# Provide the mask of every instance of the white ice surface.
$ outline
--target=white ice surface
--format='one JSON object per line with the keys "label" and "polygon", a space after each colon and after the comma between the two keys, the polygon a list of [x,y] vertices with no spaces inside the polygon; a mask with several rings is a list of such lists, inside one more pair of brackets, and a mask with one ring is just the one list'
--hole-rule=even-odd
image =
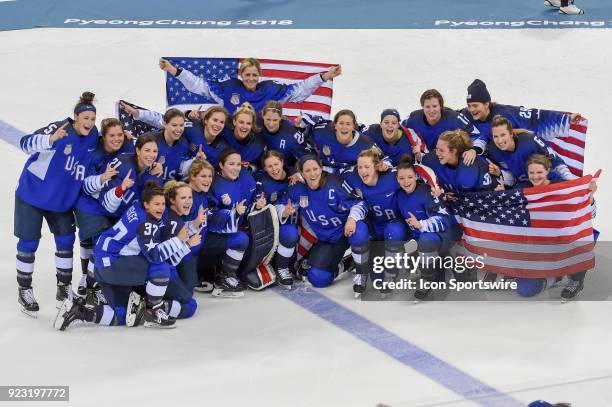
{"label": "white ice surface", "polygon": [[[450,107],[463,106],[467,85],[476,77],[486,82],[495,102],[579,112],[590,119],[586,156],[586,172],[605,169],[599,184],[597,225],[604,241],[610,238],[611,185],[606,166],[612,149],[607,141],[612,100],[609,47],[611,30],[326,30],[314,31],[286,30],[35,29],[0,33],[0,119],[26,132],[68,115],[83,89],[96,92],[99,119],[113,115],[114,102],[120,98],[158,110],[165,109],[163,76],[156,63],[160,56],[260,57],[342,63],[344,72],[334,85],[334,111],[351,107],[362,122],[377,122],[382,108],[397,107],[404,116],[418,107],[418,97],[425,88],[439,88]],[[382,401],[393,406],[462,406],[475,405],[273,292],[249,293],[243,300],[220,300],[198,295],[199,311],[192,320],[180,321],[177,329],[165,332],[141,329],[82,327],[60,333],[53,330],[54,291],[53,241],[46,229],[37,256],[34,283],[41,309],[38,320],[28,319],[17,310],[15,275],[15,241],[12,231],[15,182],[27,157],[4,142],[0,146],[2,170],[0,225],[0,289],[3,294],[0,298],[0,385],[70,385],[71,406],[147,405],[308,406],[373,406]],[[538,398],[572,401],[574,406],[603,407],[612,405],[611,302],[577,302],[561,306],[558,302],[442,302],[414,305],[409,302],[354,302],[348,279],[322,291],[327,296],[483,382],[525,403]],[[588,277],[600,291],[612,290],[609,278]],[[609,273],[608,267],[601,267],[597,273]],[[75,283],[79,267],[75,261]]]}

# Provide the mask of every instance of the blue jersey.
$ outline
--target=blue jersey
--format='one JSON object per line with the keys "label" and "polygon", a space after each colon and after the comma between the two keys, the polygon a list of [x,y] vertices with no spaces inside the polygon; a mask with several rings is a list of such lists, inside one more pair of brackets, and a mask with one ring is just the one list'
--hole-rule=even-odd
{"label": "blue jersey", "polygon": [[156,138],[158,150],[157,162],[163,166],[163,173],[161,178],[165,181],[174,180],[180,180],[185,175],[186,169],[182,168],[186,162],[190,161],[191,155],[189,148],[189,142],[182,136],[173,145],[169,145],[166,141],[162,130],[158,132],[152,133]]}
{"label": "blue jersey", "polygon": [[[101,176],[106,170],[106,168],[109,164],[114,167],[120,163],[119,157],[124,154],[123,151],[129,151],[133,148],[133,144],[128,140],[125,141],[122,149],[114,153],[107,153],[102,146],[101,138],[98,146],[90,155],[88,161],[88,166],[86,169],[86,177],[83,184],[81,193],[75,206],[78,209],[86,213],[93,215],[112,217],[120,216],[119,214],[109,212],[100,199],[100,194],[103,189],[108,186],[110,180],[103,184],[101,181]],[[133,172],[135,178],[137,173]]]}
{"label": "blue jersey", "polygon": [[318,238],[322,241],[334,243],[342,239],[344,232],[344,226],[350,214],[356,220],[363,220],[368,211],[365,203],[352,192],[350,186],[339,176],[332,174],[323,174],[323,186],[313,191],[304,184],[299,182],[289,188],[288,195],[295,207],[299,208],[299,212]]}
{"label": "blue jersey", "polygon": [[222,136],[221,133],[209,144],[205,137],[205,129],[201,121],[185,121],[185,129],[184,136],[187,140],[189,144],[189,149],[192,156],[196,155],[201,145],[202,147],[202,152],[206,155],[206,159],[211,165],[216,166],[218,162],[219,154],[225,149],[229,147],[229,145]]}
{"label": "blue jersey", "polygon": [[[190,221],[195,220],[201,207],[203,209],[207,216],[206,220],[200,225],[199,232],[202,238],[200,244],[191,248],[192,254],[196,254],[199,250],[203,244],[206,238],[208,231],[208,220],[212,213],[208,207],[208,198],[206,192],[200,192],[192,191],[193,200],[193,204],[190,212],[186,219]],[[186,256],[189,258],[192,256]]]}
{"label": "blue jersey", "polygon": [[305,131],[294,126],[289,120],[283,119],[277,132],[272,133],[266,129],[262,122],[258,125],[262,129],[260,134],[264,141],[268,150],[273,150],[279,152],[283,157],[284,164],[288,167],[292,168],[297,160],[302,156],[308,153],[313,153],[313,148],[310,146],[305,138]]}
{"label": "blue jersey", "polygon": [[372,125],[364,129],[362,133],[370,138],[383,153],[384,156],[388,158],[392,165],[395,167],[399,164],[400,160],[404,155],[408,155],[412,157],[412,145],[404,133],[402,128],[398,129],[397,134],[397,139],[394,144],[389,144],[383,136],[380,124],[372,124]]}
{"label": "blue jersey", "polygon": [[324,121],[314,126],[310,136],[318,151],[325,170],[331,173],[340,174],[356,165],[358,156],[361,152],[374,146],[374,142],[367,136],[357,131],[354,132],[352,141],[345,145],[339,142],[336,137],[336,133],[333,126],[333,123]]}
{"label": "blue jersey", "polygon": [[168,240],[162,241],[161,234],[164,223],[147,214],[139,201],[128,209],[114,226],[102,233],[95,246],[94,251],[95,268],[110,267],[116,259],[122,256],[143,256],[149,263],[160,264],[169,260],[174,255],[185,255],[190,252],[188,245],[175,237]]}
{"label": "blue jersey", "polygon": [[376,238],[382,238],[384,233],[384,227],[388,222],[398,218],[398,213],[396,209],[395,195],[399,185],[396,178],[397,174],[396,170],[380,173],[376,185],[372,186],[366,185],[359,176],[356,169],[353,169],[344,173],[343,176],[356,195],[364,200],[368,208],[368,219],[374,230]]}
{"label": "blue jersey", "polygon": [[554,138],[558,134],[565,134],[570,125],[570,115],[561,112],[539,109],[533,109],[520,106],[503,105],[495,103],[490,105],[490,114],[484,121],[474,120],[467,108],[463,109],[462,113],[477,129],[479,133],[478,137],[474,141],[474,146],[480,154],[486,149],[488,143],[492,141],[491,122],[494,116],[500,115],[508,119],[512,124],[515,129],[526,129],[531,131],[538,136],[544,139]]}
{"label": "blue jersey", "polygon": [[476,137],[474,127],[468,119],[464,115],[449,108],[444,108],[441,113],[441,118],[436,124],[430,125],[427,121],[423,109],[416,110],[411,113],[408,118],[402,122],[402,126],[414,129],[421,137],[429,151],[433,151],[436,147],[439,136],[444,132],[459,129],[466,131],[472,137]]}
{"label": "blue jersey", "polygon": [[396,198],[397,208],[401,216],[404,220],[409,218],[412,213],[421,224],[422,229],[416,229],[410,226],[413,238],[417,239],[422,232],[442,232],[448,229],[451,221],[448,209],[440,203],[438,198],[432,197],[429,185],[419,183],[413,192],[409,194],[402,190],[398,190]]}
{"label": "blue jersey", "polygon": [[318,73],[304,80],[291,84],[283,84],[270,80],[264,80],[258,83],[254,91],[247,90],[241,80],[237,78],[232,78],[222,81],[216,81],[207,77],[201,78],[186,70],[179,68],[176,77],[185,87],[190,92],[214,99],[217,103],[224,106],[231,115],[245,102],[249,102],[257,112],[262,111],[266,103],[271,100],[276,100],[282,103],[287,102],[301,102],[312,94],[324,81]]}
{"label": "blue jersey", "polygon": [[233,233],[237,231],[243,220],[246,214],[240,215],[236,212],[236,205],[240,202],[244,200],[244,205],[248,207],[255,201],[256,183],[249,171],[243,169],[237,180],[230,180],[217,173],[215,176],[209,192],[207,193],[209,206],[214,211],[208,222],[209,231],[219,233]]}
{"label": "blue jersey", "polygon": [[286,201],[285,196],[286,196],[289,185],[287,177],[283,180],[278,181],[269,176],[266,172],[260,171],[255,176],[257,188],[256,195],[259,197],[262,193],[265,197],[267,202],[273,205],[284,204]]}
{"label": "blue jersey", "polygon": [[[515,150],[511,152],[501,150],[492,142],[489,143],[486,150],[486,155],[496,164],[500,167],[504,177],[504,183],[509,186],[513,186],[517,182],[522,182],[528,180],[526,166],[527,160],[534,154],[541,154],[549,157],[552,163],[553,168],[560,168],[559,173],[563,167],[569,172],[569,170],[560,157],[549,150],[543,140],[531,133],[524,133],[514,136]],[[551,172],[548,176],[561,176]]]}
{"label": "blue jersey", "polygon": [[[98,214],[109,217],[119,217],[137,200],[139,200],[144,189],[147,181],[152,181],[163,187],[163,179],[159,177],[149,174],[148,170],[138,174],[135,156],[127,154],[120,154],[110,162],[119,173],[114,176],[102,186],[99,192],[90,195],[97,200],[99,213]],[[121,196],[117,196],[117,189],[122,183],[129,171],[131,179],[135,181],[134,185],[122,193]]]}
{"label": "blue jersey", "polygon": [[[87,136],[81,136],[74,129],[72,119],[68,118],[61,121],[54,122],[32,134],[23,136],[20,141],[20,146],[23,152],[30,155],[20,176],[16,191],[16,195],[24,201],[33,206],[41,209],[56,212],[66,212],[75,206],[85,175],[87,164],[88,154],[94,150],[98,141],[98,129],[94,126]],[[51,144],[49,140],[52,134],[66,122],[70,123],[65,129],[67,135]]]}
{"label": "blue jersey", "polygon": [[490,190],[494,190],[498,183],[497,178],[491,176],[488,172],[488,164],[484,158],[477,156],[475,162],[471,165],[465,165],[461,159],[456,167],[451,167],[440,163],[436,155],[432,151],[423,157],[422,163],[432,169],[438,177],[440,186],[447,192],[464,192]]}
{"label": "blue jersey", "polygon": [[259,168],[261,163],[261,157],[263,154],[265,148],[265,144],[261,137],[254,133],[249,134],[244,140],[237,140],[234,135],[234,129],[227,125],[222,132],[223,138],[228,145],[240,153],[243,164],[249,166],[251,170],[255,170]]}

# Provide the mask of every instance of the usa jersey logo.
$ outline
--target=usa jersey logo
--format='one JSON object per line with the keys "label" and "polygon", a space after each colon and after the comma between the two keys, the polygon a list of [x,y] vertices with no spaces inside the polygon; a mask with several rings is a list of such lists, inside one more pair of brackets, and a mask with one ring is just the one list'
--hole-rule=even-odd
{"label": "usa jersey logo", "polygon": [[302,208],[304,208],[308,207],[309,202],[308,200],[308,196],[300,196],[299,206]]}
{"label": "usa jersey logo", "polygon": [[166,161],[165,156],[160,156],[157,161],[158,163],[163,165],[165,162]]}
{"label": "usa jersey logo", "polygon": [[72,144],[68,144],[64,149],[64,154],[66,155],[70,155],[72,151]]}
{"label": "usa jersey logo", "polygon": [[325,145],[322,150],[322,153],[327,156],[329,156],[331,153],[331,148],[327,145]]}
{"label": "usa jersey logo", "polygon": [[270,200],[271,202],[275,202],[278,198],[278,195],[276,191],[274,192],[272,192],[270,196]]}
{"label": "usa jersey logo", "polygon": [[234,105],[239,105],[240,101],[240,95],[237,93],[233,93],[231,97],[230,102],[231,103]]}

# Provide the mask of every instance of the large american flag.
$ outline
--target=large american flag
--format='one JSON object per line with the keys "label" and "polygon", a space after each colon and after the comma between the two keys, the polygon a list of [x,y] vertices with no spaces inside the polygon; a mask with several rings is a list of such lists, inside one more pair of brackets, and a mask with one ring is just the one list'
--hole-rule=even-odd
{"label": "large american flag", "polygon": [[[261,80],[274,80],[280,83],[293,83],[308,78],[314,74],[326,72],[333,64],[269,59],[258,59],[262,68]],[[219,58],[163,57],[174,65],[185,69],[202,78],[206,77],[213,80],[221,80],[238,76],[238,68],[244,58]],[[299,116],[300,112],[322,117],[326,119],[330,117],[333,92],[333,81],[328,81],[315,90],[313,94],[302,102],[298,103],[287,102],[283,104],[284,115],[291,119]],[[166,78],[166,97],[168,107],[174,107],[184,110],[194,109],[200,106],[204,109],[217,103],[212,99],[189,92],[178,79],[168,74]]]}
{"label": "large american flag", "polygon": [[595,262],[593,250],[594,244],[592,221],[592,210],[589,200],[589,184],[593,178],[589,175],[576,179],[546,186],[504,191],[465,193],[453,205],[464,233],[460,253],[470,256],[484,256],[485,271],[517,277],[555,277],[588,270],[594,268]]}

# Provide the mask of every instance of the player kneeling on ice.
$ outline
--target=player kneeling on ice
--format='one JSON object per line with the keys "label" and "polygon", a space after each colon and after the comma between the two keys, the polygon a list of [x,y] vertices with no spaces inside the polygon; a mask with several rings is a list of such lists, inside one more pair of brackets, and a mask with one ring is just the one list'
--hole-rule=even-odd
{"label": "player kneeling on ice", "polygon": [[[421,273],[421,279],[426,282],[439,281],[445,281],[445,272],[439,255],[449,252],[453,240],[451,222],[448,209],[440,202],[438,198],[433,196],[429,185],[417,181],[417,175],[411,157],[405,156],[397,167],[397,178],[401,188],[396,197],[398,209],[410,230],[409,236],[418,242],[419,266]],[[416,301],[425,299],[431,290],[430,288],[420,288],[415,291],[414,296]]]}
{"label": "player kneeling on ice", "polygon": [[[177,181],[169,181],[164,186],[164,193],[166,201],[166,207],[162,219],[163,224],[161,234],[161,240],[166,241],[176,237],[184,227],[188,227],[190,240],[194,243],[188,253],[181,252],[173,254],[168,260],[171,266],[171,274],[164,298],[164,310],[170,317],[178,319],[193,317],[198,305],[193,298],[193,291],[197,281],[197,258],[193,255],[201,246],[201,241],[205,236],[206,216],[205,207],[201,204],[194,215],[193,211],[194,203],[192,190],[188,184]],[[142,321],[145,308],[144,302],[139,294],[133,291],[128,302],[126,321],[127,326],[137,326]]]}
{"label": "player kneeling on ice", "polygon": [[[363,292],[367,280],[368,266],[368,241],[369,237],[367,225],[363,221],[367,212],[366,204],[351,192],[350,188],[343,179],[336,175],[323,172],[323,166],[319,158],[313,155],[303,155],[298,162],[298,168],[306,183],[297,183],[289,188],[287,204],[296,207],[317,241],[312,247],[308,255],[308,267],[307,278],[314,287],[325,287],[330,285],[339,272],[339,266],[345,252],[350,246],[357,270],[354,287],[355,292]],[[297,242],[296,226],[292,225],[293,231],[291,235],[295,240],[288,242],[281,237],[281,247],[294,248]]]}
{"label": "player kneeling on ice", "polygon": [[296,216],[293,216],[296,211],[292,204],[288,201],[287,196],[290,181],[283,157],[280,152],[273,150],[267,150],[262,159],[262,164],[264,171],[256,174],[257,186],[257,196],[263,195],[268,203],[275,206],[277,217],[282,224],[279,227],[279,243],[274,260],[277,282],[284,288],[291,289],[293,282],[293,278],[289,269],[295,251],[295,247],[298,237],[295,225]]}
{"label": "player kneeling on ice", "polygon": [[[343,175],[355,195],[363,199],[368,208],[367,219],[371,240],[377,241],[384,240],[384,256],[395,258],[397,254],[403,253],[405,241],[409,235],[408,227],[401,219],[396,202],[396,193],[399,187],[395,169],[384,172],[379,170],[381,164],[380,151],[374,147],[360,152],[357,161],[357,168],[347,171]],[[379,290],[383,296],[392,291],[386,284],[379,284],[383,282],[395,281],[399,271],[397,267],[386,269],[384,273],[372,273],[373,286]],[[355,293],[360,293],[360,290],[365,289],[365,285],[361,284],[355,286]],[[367,242],[369,253],[370,241]]]}
{"label": "player kneeling on ice", "polygon": [[[543,186],[549,185],[552,183],[562,182],[562,180],[557,178],[552,180],[548,178],[552,167],[552,163],[548,156],[537,154],[533,154],[527,161],[526,165],[528,180],[518,184],[518,187],[523,188]],[[517,278],[517,293],[523,297],[532,297],[538,294],[548,287],[561,283],[563,277],[555,278]],[[570,274],[567,283],[561,293],[561,298],[563,302],[574,299],[580,293],[584,287],[584,279],[587,271]],[[593,219],[595,216],[595,206],[593,195],[598,188],[594,181],[590,184],[591,195],[590,200],[592,209]],[[598,233],[594,233],[595,241]]]}
{"label": "player kneeling on ice", "polygon": [[163,225],[162,218],[166,206],[163,188],[152,182],[148,182],[140,200],[127,210],[116,224],[101,235],[94,249],[95,269],[95,276],[109,305],[86,307],[79,298],[73,302],[69,299],[65,300],[57,315],[54,325],[56,329],[64,330],[75,321],[93,322],[102,325],[121,325],[126,323],[126,306],[133,287],[146,285],[146,306],[144,317],[146,327],[166,328],[174,327],[175,319],[168,315],[163,299],[170,279],[171,267],[168,261],[173,255],[188,254],[191,247],[200,243],[200,235],[196,234],[189,238],[188,226],[183,227],[177,236],[165,241],[159,240]]}
{"label": "player kneeling on ice", "polygon": [[209,205],[213,212],[208,221],[209,232],[200,253],[199,263],[205,264],[215,260],[219,255],[223,256],[220,268],[216,268],[214,280],[214,288],[212,294],[219,297],[243,297],[245,288],[238,275],[238,271],[242,262],[246,251],[249,246],[249,236],[238,228],[244,224],[248,209],[253,206],[257,209],[262,209],[266,204],[265,198],[256,199],[256,182],[249,172],[243,168],[240,154],[234,150],[229,148],[220,153],[218,165],[219,169],[215,176],[211,187],[208,193]]}

